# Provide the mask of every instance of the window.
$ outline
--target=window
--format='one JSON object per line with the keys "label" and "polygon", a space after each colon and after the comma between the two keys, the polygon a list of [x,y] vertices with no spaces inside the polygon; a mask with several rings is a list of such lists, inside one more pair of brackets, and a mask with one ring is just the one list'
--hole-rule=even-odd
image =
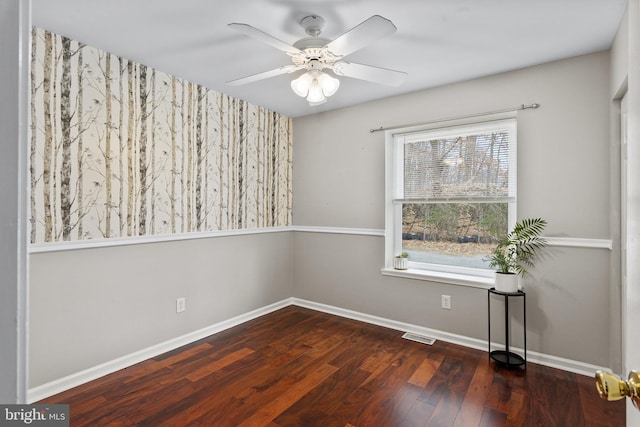
{"label": "window", "polygon": [[472,278],[491,277],[492,272],[483,258],[493,251],[499,237],[505,234],[516,221],[516,118],[485,120],[481,122],[445,127],[387,131],[386,249],[387,267],[393,266],[392,258],[402,252],[409,254],[409,269],[421,274],[462,275]]}

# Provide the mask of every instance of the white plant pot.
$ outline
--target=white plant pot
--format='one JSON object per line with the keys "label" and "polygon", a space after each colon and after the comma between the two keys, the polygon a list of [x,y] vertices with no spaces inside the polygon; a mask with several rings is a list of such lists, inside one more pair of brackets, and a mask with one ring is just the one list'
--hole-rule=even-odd
{"label": "white plant pot", "polygon": [[516,293],[519,288],[518,275],[513,273],[500,273],[496,272],[495,277],[495,287],[496,291],[508,293]]}
{"label": "white plant pot", "polygon": [[403,257],[395,257],[394,260],[394,269],[401,270],[407,270],[408,266],[408,262],[407,258]]}

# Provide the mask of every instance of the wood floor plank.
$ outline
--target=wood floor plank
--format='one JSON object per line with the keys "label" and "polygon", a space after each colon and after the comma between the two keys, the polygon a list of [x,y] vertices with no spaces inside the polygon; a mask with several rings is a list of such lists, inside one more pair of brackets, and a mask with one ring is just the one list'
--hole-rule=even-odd
{"label": "wood floor plank", "polygon": [[362,385],[350,393],[340,406],[331,412],[327,418],[325,426],[337,426],[344,425],[348,423],[353,423],[357,425],[362,425],[355,422],[357,415],[372,397],[374,393],[380,389],[385,383],[390,375],[397,370],[398,366],[392,364],[392,361],[386,365],[384,370],[377,370],[366,378]]}
{"label": "wood floor plank", "polygon": [[192,357],[197,357],[204,353],[210,354],[212,348],[211,344],[205,342],[192,346],[186,346],[171,352],[160,355],[150,360],[152,365],[163,367],[182,362]]}
{"label": "wood floor plank", "polygon": [[586,425],[592,427],[600,427],[607,426],[610,421],[618,418],[618,414],[625,411],[625,400],[621,400],[612,402],[608,402],[608,405],[602,405],[602,401],[599,396],[595,384],[595,377],[577,376],[576,378],[584,415]]}
{"label": "wood floor plank", "polygon": [[441,400],[449,395],[451,383],[454,379],[462,373],[462,360],[452,357],[446,357],[441,364],[439,368],[429,382],[424,390],[420,399],[425,401],[430,404],[437,407]]}
{"label": "wood floor plank", "polygon": [[487,407],[484,411],[478,425],[480,427],[501,427],[507,425],[507,417],[505,413],[499,412]]}
{"label": "wood floor plank", "polygon": [[[317,342],[316,347],[312,349],[314,353],[306,352],[303,357],[298,358],[285,365],[279,366],[276,370],[272,363],[267,364],[253,371],[250,375],[244,376],[238,381],[234,381],[233,387],[228,389],[226,395],[198,408],[192,408],[189,417],[204,418],[211,417],[224,411],[226,420],[235,425],[242,421],[242,417],[259,411],[264,403],[276,398],[281,394],[306,377],[310,371],[324,364],[332,355],[332,351],[341,345],[341,341],[334,335],[325,336],[324,339]],[[184,422],[184,416],[179,416],[172,421],[177,425]],[[280,350],[285,351],[286,347]]]}
{"label": "wood floor plank", "polygon": [[[302,424],[306,427],[325,426],[328,415],[341,405],[343,401],[369,377],[370,373],[358,368],[362,364],[363,352],[350,352],[352,359],[346,362],[333,374],[317,387],[313,389],[275,419],[280,426],[296,426]],[[331,365],[337,366],[332,360]]]}
{"label": "wood floor plank", "polygon": [[374,378],[387,368],[396,354],[386,351],[379,351],[372,354],[364,360],[360,369],[370,373],[372,378]]}
{"label": "wood floor plank", "polygon": [[382,425],[394,425],[402,421],[413,404],[418,398],[422,392],[421,388],[408,383],[409,378],[416,370],[424,358],[424,352],[413,346],[396,356],[391,364],[396,369],[388,374],[382,386],[373,393],[371,397],[357,414],[356,424],[365,425],[374,425],[378,422]]}
{"label": "wood floor plank", "polygon": [[441,363],[441,361],[425,358],[420,365],[409,379],[409,383],[423,388],[427,385],[439,367]]}
{"label": "wood floor plank", "polygon": [[[557,369],[550,368],[546,369],[536,369],[536,379],[535,386],[529,396],[532,402],[537,403],[537,409],[529,411],[530,415],[542,425],[581,425],[585,425],[584,412],[581,401],[576,379],[576,375]],[[557,411],[551,408],[557,408]]]}
{"label": "wood floor plank", "polygon": [[[166,425],[186,425],[192,420],[197,420],[207,416],[214,418],[215,413],[216,424],[220,424],[223,420],[218,417],[230,418],[235,415],[234,410],[241,410],[248,397],[248,393],[254,393],[265,386],[274,376],[272,366],[265,364],[260,352],[256,352],[241,360],[243,365],[234,364],[237,373],[225,367],[200,381],[207,382],[208,386],[195,396],[188,396],[169,411],[174,415],[167,414],[162,417],[166,420]],[[163,420],[156,417],[146,420],[159,422]]]}
{"label": "wood floor plank", "polygon": [[595,393],[594,379],[530,363],[523,369],[508,370],[488,360],[487,353],[439,341],[429,346],[403,339],[400,332],[295,306],[290,306],[43,400],[38,403],[64,403],[70,405],[71,427],[153,426],[181,426],[354,427],[486,427],[507,426],[582,427],[624,427],[625,402],[604,402]]}
{"label": "wood floor plank", "polygon": [[330,364],[325,364],[315,371],[310,373],[300,381],[288,389],[288,391],[265,405],[256,413],[240,424],[239,427],[252,427],[258,425],[265,425],[269,423],[307,393],[320,384],[338,369]]}
{"label": "wood floor plank", "polygon": [[311,347],[305,344],[303,344],[296,347],[290,349],[283,354],[277,357],[274,357],[270,363],[271,366],[278,367],[287,364],[301,356],[309,351]]}
{"label": "wood floor plank", "polygon": [[492,379],[492,373],[488,365],[491,363],[486,359],[478,361],[478,365],[464,396],[464,398],[453,425],[455,427],[478,427],[484,411],[488,392]]}
{"label": "wood floor plank", "polygon": [[[424,404],[423,402],[419,402],[418,398],[421,392],[420,388],[399,379],[398,383],[394,382],[386,384],[373,395],[372,398],[358,415],[356,419],[362,425],[374,425],[371,423],[379,423],[382,425],[396,426],[407,422],[409,416],[413,417],[415,415],[411,410],[418,404]],[[418,420],[421,424],[426,423],[428,419]],[[406,383],[403,387],[398,384],[402,382]],[[391,388],[395,390],[393,393],[390,392]]]}
{"label": "wood floor plank", "polygon": [[486,401],[485,403],[487,407],[499,412],[506,413],[509,411],[510,400],[513,392],[513,379],[508,375],[503,375],[508,372],[505,368],[497,366],[493,371],[488,371],[491,373],[491,377],[487,379],[490,383],[491,387],[487,391]]}
{"label": "wood floor plank", "polygon": [[216,361],[209,363],[205,366],[187,375],[186,378],[191,381],[194,382],[223,368],[236,362],[253,353],[254,353],[254,350],[243,348],[224,357]]}
{"label": "wood floor plank", "polygon": [[[212,413],[217,410],[221,416],[233,407],[231,403],[234,395],[238,394],[245,390],[251,390],[256,381],[273,371],[273,367],[267,362],[280,355],[267,346],[263,346],[260,350],[248,355],[232,364],[227,366],[196,382],[198,389],[192,394],[185,396],[180,400],[172,402],[163,410],[144,420],[149,425],[159,425],[164,422],[168,425],[183,425],[201,417],[208,413]],[[216,417],[216,422],[220,424],[222,419]]]}
{"label": "wood floor plank", "polygon": [[399,422],[398,427],[424,427],[428,426],[428,420],[430,420],[435,410],[435,407],[417,398],[403,419]]}
{"label": "wood floor plank", "polygon": [[516,391],[511,394],[511,399],[508,413],[507,414],[507,425],[515,427],[525,425],[528,419],[528,409],[527,396],[520,391]]}

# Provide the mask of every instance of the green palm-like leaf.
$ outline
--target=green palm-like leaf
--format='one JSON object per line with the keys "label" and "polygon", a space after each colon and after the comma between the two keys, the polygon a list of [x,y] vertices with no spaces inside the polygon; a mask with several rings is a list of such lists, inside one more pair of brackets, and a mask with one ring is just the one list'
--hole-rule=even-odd
{"label": "green palm-like leaf", "polygon": [[538,251],[548,243],[540,235],[548,222],[540,218],[526,218],[516,223],[512,231],[506,235],[504,239],[499,242],[493,254],[487,258],[490,267],[495,268],[502,273],[516,273],[524,276],[527,272],[525,267],[534,267],[533,261]]}

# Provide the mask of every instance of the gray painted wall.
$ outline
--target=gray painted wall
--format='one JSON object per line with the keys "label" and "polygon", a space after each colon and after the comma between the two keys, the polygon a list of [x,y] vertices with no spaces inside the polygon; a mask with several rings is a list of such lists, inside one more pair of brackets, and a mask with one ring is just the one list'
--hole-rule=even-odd
{"label": "gray painted wall", "polygon": [[[255,235],[223,237],[33,254],[30,258],[30,388],[95,366],[291,297],[293,292],[291,263],[292,237],[288,231]],[[187,311],[176,314],[176,300],[186,296]]]}
{"label": "gray painted wall", "polygon": [[26,376],[25,361],[27,357],[26,340],[26,282],[26,164],[28,96],[27,88],[30,15],[30,2],[17,0],[1,0],[0,5],[0,77],[0,162],[0,261],[0,403],[23,403],[26,398]]}
{"label": "gray painted wall", "polygon": [[[532,103],[542,104],[539,109],[520,112],[518,116],[518,217],[542,216],[548,220],[547,235],[561,237],[611,239],[609,194],[611,174],[609,134],[609,52],[601,52],[542,65],[294,120],[294,225],[303,226],[346,227],[384,229],[384,133],[369,133],[370,128],[413,123],[501,109]],[[486,290],[431,282],[382,276],[384,237],[329,234],[295,233],[294,296],[479,339],[486,339]],[[601,366],[611,366],[609,350],[611,250],[553,247],[524,284],[528,293],[529,350]],[[452,311],[440,309],[440,294],[452,295]]]}

